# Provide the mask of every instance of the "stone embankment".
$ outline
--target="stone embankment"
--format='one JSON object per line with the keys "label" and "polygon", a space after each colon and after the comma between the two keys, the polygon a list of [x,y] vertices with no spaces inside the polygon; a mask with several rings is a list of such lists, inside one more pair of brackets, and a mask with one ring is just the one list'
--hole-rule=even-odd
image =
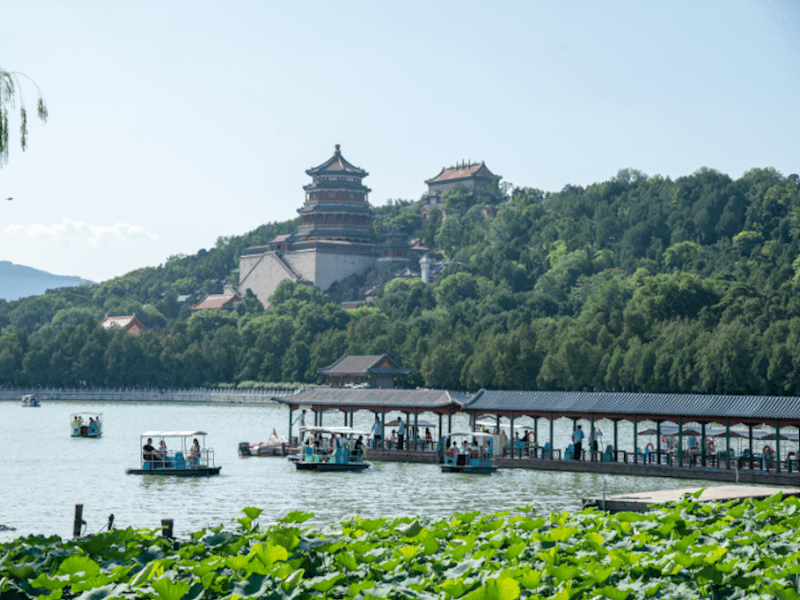
{"label": "stone embankment", "polygon": [[56,401],[138,402],[224,403],[261,404],[272,404],[274,397],[291,395],[302,390],[276,389],[246,389],[204,388],[179,389],[139,388],[34,388],[0,387],[0,400],[13,400],[20,401],[25,394],[35,394],[41,402]]}

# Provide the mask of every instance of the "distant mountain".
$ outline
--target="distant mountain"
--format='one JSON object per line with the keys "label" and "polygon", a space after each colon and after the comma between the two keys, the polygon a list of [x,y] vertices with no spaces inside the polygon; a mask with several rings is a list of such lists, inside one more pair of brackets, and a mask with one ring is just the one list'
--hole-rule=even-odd
{"label": "distant mountain", "polygon": [[14,264],[8,261],[0,261],[0,298],[11,301],[25,297],[43,294],[47,289],[76,286],[92,282],[76,276],[68,276],[56,275],[26,266]]}

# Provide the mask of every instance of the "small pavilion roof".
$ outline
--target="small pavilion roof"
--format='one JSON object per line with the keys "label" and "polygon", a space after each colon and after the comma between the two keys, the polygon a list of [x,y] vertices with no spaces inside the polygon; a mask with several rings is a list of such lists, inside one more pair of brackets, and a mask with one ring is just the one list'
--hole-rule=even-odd
{"label": "small pavilion roof", "polygon": [[464,407],[465,411],[481,414],[489,413],[508,416],[512,412],[517,416],[525,415],[547,417],[552,413],[555,418],[568,417],[589,419],[593,414],[595,418],[617,418],[631,420],[636,417],[640,420],[668,420],[676,422],[680,418],[701,423],[723,423],[728,419],[731,424],[773,424],[778,420],[782,425],[800,425],[800,398],[793,397],[642,393],[544,391],[499,391],[481,389]]}
{"label": "small pavilion roof", "polygon": [[272,400],[297,408],[308,405],[314,410],[326,409],[355,410],[412,412],[415,410],[446,414],[459,412],[468,398],[464,395],[445,390],[417,390],[362,388],[341,388],[317,387],[304,390],[294,395],[273,397]]}
{"label": "small pavilion roof", "polygon": [[104,328],[108,329],[119,328],[125,328],[136,320],[138,320],[134,312],[134,315],[122,316],[106,316],[100,325]]}
{"label": "small pavilion roof", "polygon": [[339,144],[336,144],[334,155],[325,162],[318,166],[307,170],[306,173],[311,176],[324,172],[337,172],[354,175],[362,178],[369,175],[366,171],[350,163],[342,156]]}
{"label": "small pavilion roof", "polygon": [[[406,375],[410,374],[413,370],[402,367],[387,354],[377,355],[373,355],[353,356],[345,354],[329,366],[318,370],[318,372],[324,375],[352,375],[369,373],[376,374],[387,374]],[[383,367],[377,366],[386,359],[396,366],[393,367]]]}
{"label": "small pavilion roof", "polygon": [[190,310],[194,311],[198,310],[232,308],[235,303],[241,300],[241,298],[238,293],[219,294],[207,294],[205,298],[196,305],[190,306]]}

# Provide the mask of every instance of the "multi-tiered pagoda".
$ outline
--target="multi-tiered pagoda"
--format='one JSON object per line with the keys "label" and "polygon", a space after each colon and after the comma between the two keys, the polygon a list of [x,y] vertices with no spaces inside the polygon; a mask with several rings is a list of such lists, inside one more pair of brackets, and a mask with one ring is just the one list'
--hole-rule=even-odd
{"label": "multi-tiered pagoda", "polygon": [[304,206],[298,210],[300,217],[300,224],[296,233],[296,240],[338,240],[356,243],[374,244],[375,240],[372,211],[368,203],[368,195],[371,190],[362,184],[362,179],[368,176],[367,172],[349,163],[341,154],[340,146],[336,144],[334,156],[320,166],[305,171],[312,179],[312,183],[305,186],[306,198]]}
{"label": "multi-tiered pagoda", "polygon": [[373,266],[377,260],[376,238],[373,228],[373,213],[368,201],[369,189],[362,182],[369,175],[366,171],[349,163],[342,155],[338,143],[333,156],[321,165],[307,170],[313,181],[305,187],[305,202],[298,212],[300,216],[298,229],[291,234],[276,237],[263,246],[247,248],[240,260],[240,290],[252,289],[265,306],[280,281],[287,279],[312,284],[325,291],[333,283]]}

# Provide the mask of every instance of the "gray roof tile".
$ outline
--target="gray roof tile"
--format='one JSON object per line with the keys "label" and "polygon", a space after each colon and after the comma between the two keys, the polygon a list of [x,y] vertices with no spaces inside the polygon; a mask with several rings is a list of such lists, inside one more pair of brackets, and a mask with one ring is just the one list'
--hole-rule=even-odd
{"label": "gray roof tile", "polygon": [[784,423],[800,424],[800,398],[792,397],[641,393],[536,391],[508,391],[480,390],[463,408],[469,411],[492,413],[513,412],[523,414],[546,416],[551,412],[560,416],[610,416],[631,417],[635,415],[643,418],[656,417],[683,417],[719,421],[728,418],[736,422],[755,421],[767,423],[780,420]]}

